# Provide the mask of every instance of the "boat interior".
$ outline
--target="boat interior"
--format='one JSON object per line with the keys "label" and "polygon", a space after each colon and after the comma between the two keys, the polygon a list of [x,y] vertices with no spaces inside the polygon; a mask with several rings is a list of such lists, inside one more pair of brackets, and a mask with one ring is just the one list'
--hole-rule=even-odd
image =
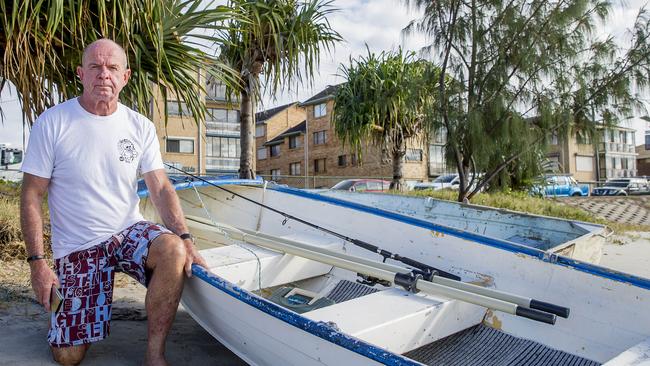
{"label": "boat interior", "polygon": [[[210,264],[210,271],[242,288],[314,321],[323,322],[346,334],[427,365],[599,365],[600,363],[550,347],[540,343],[510,335],[485,319],[491,310],[481,306],[442,296],[407,291],[400,287],[384,286],[367,278],[362,279],[355,272],[317,261],[275,251],[239,241],[220,231],[212,220],[187,214],[186,220],[206,261]],[[341,241],[302,232],[285,235],[280,239],[302,242],[326,250],[341,250]]]}

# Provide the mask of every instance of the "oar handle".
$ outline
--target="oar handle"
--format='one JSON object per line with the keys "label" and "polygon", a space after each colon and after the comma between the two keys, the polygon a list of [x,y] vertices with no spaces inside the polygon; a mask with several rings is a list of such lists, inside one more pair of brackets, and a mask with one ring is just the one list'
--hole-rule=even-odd
{"label": "oar handle", "polygon": [[529,308],[533,309],[540,310],[544,312],[554,314],[564,318],[568,318],[570,312],[569,308],[533,299],[531,299]]}
{"label": "oar handle", "polygon": [[517,305],[515,315],[519,316],[545,323],[549,324],[554,325],[556,320],[556,315],[552,314],[538,310],[528,308]]}

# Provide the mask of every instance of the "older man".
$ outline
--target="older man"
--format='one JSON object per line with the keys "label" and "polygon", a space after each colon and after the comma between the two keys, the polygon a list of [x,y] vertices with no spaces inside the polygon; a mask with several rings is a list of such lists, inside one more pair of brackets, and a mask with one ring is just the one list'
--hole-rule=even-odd
{"label": "older man", "polygon": [[[187,229],[177,196],[164,171],[155,128],[150,120],[118,102],[119,95],[131,75],[124,50],[112,40],[102,39],[88,45],[77,73],[84,87],[82,95],[51,108],[42,114],[34,124],[22,169],[24,173],[21,203],[21,223],[29,257],[32,285],[38,300],[48,310],[52,310],[48,338],[55,361],[65,365],[79,364],[91,344],[108,336],[115,270],[125,272],[148,287],[145,301],[148,318],[148,344],[145,358],[147,365],[165,365],[165,341],[176,313],[183,285],[183,271],[190,277],[192,263],[205,264],[193,245],[193,240]],[[138,210],[137,175],[142,174],[165,227],[144,220]],[[55,262],[53,271],[43,259],[44,254],[41,203],[47,191],[52,229],[52,246]],[[50,298],[59,287],[64,300],[60,309],[50,309]]]}

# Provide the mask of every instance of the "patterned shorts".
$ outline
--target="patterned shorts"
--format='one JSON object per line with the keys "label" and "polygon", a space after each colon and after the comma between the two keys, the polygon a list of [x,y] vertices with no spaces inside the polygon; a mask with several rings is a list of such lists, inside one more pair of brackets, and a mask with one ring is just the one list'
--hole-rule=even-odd
{"label": "patterned shorts", "polygon": [[64,299],[59,312],[51,315],[51,322],[48,338],[50,345],[56,347],[65,347],[95,342],[103,339],[109,334],[113,289],[114,271],[124,272],[146,286],[149,280],[145,268],[149,247],[152,241],[162,234],[171,232],[163,227],[143,220],[129,227],[105,241],[89,249],[71,253],[64,257],[55,260],[54,269],[58,277]]}

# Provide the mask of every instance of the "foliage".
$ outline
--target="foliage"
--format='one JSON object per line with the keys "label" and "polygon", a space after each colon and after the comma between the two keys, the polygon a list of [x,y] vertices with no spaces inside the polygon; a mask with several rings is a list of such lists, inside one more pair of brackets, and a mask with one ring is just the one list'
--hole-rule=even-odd
{"label": "foliage", "polygon": [[[612,37],[597,39],[594,32],[599,23],[606,20],[610,7],[609,2],[597,0],[510,0],[466,1],[452,0],[434,1],[415,0],[406,2],[424,10],[424,18],[414,21],[405,29],[406,33],[419,32],[427,34],[433,42],[422,51],[434,57],[442,72],[434,82],[438,91],[438,102],[432,110],[433,117],[448,136],[447,153],[460,174],[461,182],[458,199],[471,198],[501,173],[502,179],[516,160],[522,166],[531,166],[544,151],[546,140],[553,134],[565,136],[576,131],[586,131],[593,134],[596,120],[607,125],[642,109],[638,92],[647,87],[650,62],[648,14],[642,9],[633,28],[631,46],[626,50],[618,49]],[[473,191],[468,178],[476,171],[484,173]]]}
{"label": "foliage", "polygon": [[335,96],[333,118],[334,131],[344,144],[349,144],[362,160],[362,142],[371,140],[375,146],[386,150],[392,159],[393,167],[393,179],[390,189],[401,189],[403,161],[406,151],[406,146],[409,139],[417,139],[421,143],[428,140],[429,121],[426,117],[425,110],[433,101],[433,91],[429,86],[426,74],[435,72],[426,61],[416,59],[413,53],[405,53],[400,49],[395,52],[382,52],[378,56],[368,50],[368,55],[355,60],[351,59],[348,66],[341,65],[342,76],[347,80],[337,88]]}
{"label": "foliage", "polygon": [[[205,52],[197,42],[201,39],[211,42],[223,42],[220,38],[196,33],[202,30],[220,29],[217,23],[236,16],[228,8],[221,6],[205,9],[199,0],[138,0],[116,1],[103,0],[91,1],[59,1],[11,0],[0,3],[0,90],[8,80],[15,86],[20,96],[24,116],[29,121],[57,102],[81,94],[82,86],[75,73],[76,66],[80,64],[83,48],[98,38],[111,38],[125,48],[132,73],[131,80],[120,96],[123,102],[142,111],[149,111],[154,85],[158,84],[165,100],[171,92],[184,102],[199,121],[205,116],[205,104],[200,92],[203,88],[196,76],[197,70],[204,69],[213,76],[232,84],[237,76],[229,68]],[[167,117],[166,104],[164,108]]]}
{"label": "foliage", "polygon": [[[282,86],[290,88],[293,83],[299,84],[311,79],[317,73],[321,51],[325,50],[329,51],[342,37],[332,29],[326,16],[336,10],[330,6],[331,1],[311,0],[300,2],[293,0],[230,0],[228,4],[238,16],[230,21],[227,29],[218,32],[220,38],[226,39],[221,48],[221,59],[240,74],[241,80],[227,89],[229,95],[241,96],[241,123],[242,147],[241,151],[240,178],[254,178],[253,166],[254,158],[253,122],[254,112],[253,105],[261,99],[260,87],[264,86],[264,91],[273,97]],[[263,82],[260,86],[260,75],[263,75]]]}

